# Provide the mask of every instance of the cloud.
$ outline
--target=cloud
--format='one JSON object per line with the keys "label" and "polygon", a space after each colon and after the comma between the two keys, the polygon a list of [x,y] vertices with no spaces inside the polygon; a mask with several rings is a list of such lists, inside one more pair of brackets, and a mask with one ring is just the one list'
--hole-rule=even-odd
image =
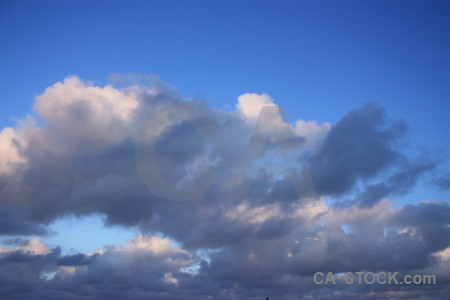
{"label": "cloud", "polygon": [[407,159],[403,168],[390,176],[385,181],[367,185],[364,191],[357,196],[354,202],[356,202],[360,205],[365,206],[370,206],[391,195],[403,195],[409,192],[416,184],[419,178],[436,167],[437,161],[427,159],[426,157],[422,157],[411,164]]}
{"label": "cloud", "polygon": [[0,211],[0,234],[5,235],[44,235],[49,234],[45,226],[41,224],[35,222],[31,222],[26,219],[23,214],[20,210],[20,204],[16,207],[3,203],[1,204]]}
{"label": "cloud", "polygon": [[85,83],[75,76],[66,77],[62,83],[57,83],[46,89],[44,93],[36,97],[36,102],[34,106],[34,110],[42,119],[46,127],[59,139],[64,139],[60,142],[70,143],[71,147],[83,146],[94,147],[106,146],[120,141],[126,136],[130,134],[129,129],[131,129],[129,123],[132,118],[132,113],[136,110],[138,103],[136,96],[131,90],[124,93],[110,86],[106,86],[102,88]]}
{"label": "cloud", "polygon": [[259,117],[261,110],[263,106],[271,106],[275,105],[273,101],[270,96],[266,94],[247,93],[238,97],[238,103],[236,104],[236,108],[240,115],[245,119],[255,121]]}
{"label": "cloud", "polygon": [[303,120],[296,120],[294,130],[297,135],[301,136],[305,140],[301,147],[307,150],[316,150],[316,148],[321,146],[329,131],[332,127],[330,123],[326,122],[320,125],[318,125],[316,121],[307,122]]}
{"label": "cloud", "polygon": [[404,121],[399,120],[387,123],[384,109],[374,103],[369,103],[358,109],[350,112],[330,130],[320,150],[311,158],[311,168],[315,184],[321,193],[331,195],[341,194],[349,191],[359,180],[372,178],[382,171],[394,165],[403,155],[395,149],[395,145],[406,132],[408,128]]}
{"label": "cloud", "polygon": [[367,287],[337,286],[337,293],[313,284],[312,275],[318,271],[368,271],[437,272],[445,279],[446,252],[450,245],[448,204],[425,202],[392,208],[396,197],[411,192],[425,173],[433,172],[437,164],[432,155],[413,156],[409,150],[399,146],[409,129],[404,121],[390,119],[383,108],[375,103],[369,103],[348,113],[336,124],[299,120],[292,125],[283,120],[278,108],[268,94],[245,94],[238,97],[235,111],[228,112],[217,110],[196,99],[185,99],[159,81],[153,81],[151,85],[133,84],[118,88],[110,85],[99,87],[72,76],[49,87],[37,99],[33,115],[14,128],[4,129],[0,134],[0,234],[12,238],[18,235],[46,235],[49,222],[67,215],[82,216],[97,214],[104,215],[106,224],[137,228],[141,233],[122,247],[106,246],[95,253],[76,253],[64,256],[59,248],[49,248],[36,239],[21,243],[17,249],[0,249],[0,293],[11,298],[59,298],[63,297],[154,299],[258,299],[267,296],[288,299],[301,295],[315,299],[381,298],[399,294],[408,297],[427,295],[436,300],[448,289],[436,287],[414,287],[407,291],[398,287]]}
{"label": "cloud", "polygon": [[33,238],[33,239],[23,242],[21,244],[19,248],[11,250],[5,250],[7,249],[0,248],[0,253],[13,253],[19,251],[23,252],[24,254],[35,255],[33,256],[40,255],[46,255],[50,253],[50,249],[45,245],[37,238]]}
{"label": "cloud", "polygon": [[14,168],[14,164],[19,164],[24,162],[23,158],[19,154],[15,145],[17,143],[18,135],[13,128],[9,128],[7,127],[0,131],[0,149],[2,149],[2,154],[0,157],[0,173],[6,173],[11,172]]}
{"label": "cloud", "polygon": [[[117,247],[109,246],[92,255],[78,254],[67,256],[61,256],[61,251],[57,248],[51,250],[37,239],[33,239],[19,248],[0,252],[0,258],[2,285],[0,285],[0,293],[5,296],[14,296],[21,293],[37,290],[29,296],[33,298],[40,298],[40,291],[50,289],[54,291],[45,297],[58,298],[62,293],[67,297],[83,297],[88,290],[96,290],[91,296],[105,297],[113,291],[120,295],[124,290],[128,290],[127,294],[133,297],[134,292],[139,296],[137,289],[144,291],[147,295],[153,295],[154,300],[161,293],[164,297],[165,291],[178,286],[178,281],[171,272],[180,272],[180,269],[194,261],[195,256],[187,251],[169,245],[170,241],[156,236],[147,236],[139,235],[128,241],[127,245],[123,247]],[[135,292],[129,290],[134,288]]]}
{"label": "cloud", "polygon": [[[39,297],[41,290],[52,291],[54,299],[63,295],[77,297],[88,294],[95,298],[109,297],[115,299],[126,297],[133,299],[174,299],[178,297],[185,299],[207,299],[211,297],[221,299],[245,298],[254,299],[269,295],[275,298],[289,299],[290,295],[313,296],[318,299],[344,299],[349,296],[363,299],[369,294],[376,294],[381,300],[388,295],[405,292],[411,297],[427,294],[431,299],[441,299],[447,289],[438,286],[432,289],[428,286],[408,286],[407,291],[401,286],[360,286],[357,290],[351,285],[335,285],[332,290],[339,290],[338,294],[314,284],[311,276],[318,270],[325,270],[334,272],[383,271],[399,272],[403,274],[438,274],[441,281],[447,278],[449,239],[431,240],[449,236],[449,204],[426,202],[393,210],[390,202],[385,200],[368,209],[355,206],[342,209],[332,209],[322,201],[311,203],[291,213],[301,220],[299,226],[286,235],[275,235],[268,238],[255,236],[237,244],[226,246],[205,254],[198,250],[188,250],[172,245],[170,240],[156,236],[139,235],[131,239],[123,247],[106,246],[95,253],[63,256],[58,249],[51,249],[37,240],[30,241],[17,248],[0,253],[1,277],[6,278],[6,271],[16,275],[15,290],[11,290],[11,281],[0,291],[5,295],[14,295],[19,291],[27,291],[33,297]],[[257,211],[256,218],[249,222],[265,223],[265,217],[260,218]],[[290,214],[278,212],[278,218],[285,218]],[[342,224],[350,226],[350,231],[343,231]],[[246,208],[239,208],[238,213],[246,213]],[[42,274],[53,274],[47,278]]]}

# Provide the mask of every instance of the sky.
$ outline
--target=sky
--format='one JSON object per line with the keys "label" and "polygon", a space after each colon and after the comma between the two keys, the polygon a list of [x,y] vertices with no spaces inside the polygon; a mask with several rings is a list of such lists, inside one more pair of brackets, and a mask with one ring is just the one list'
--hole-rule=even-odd
{"label": "sky", "polygon": [[[270,1],[260,0],[112,1],[0,0],[0,298],[23,299],[83,298],[92,299],[266,299],[360,299],[443,299],[450,291],[449,121],[450,105],[450,7],[449,1]],[[402,274],[436,274],[437,286],[351,285],[320,286],[314,283],[313,274],[317,272],[398,272]]]}

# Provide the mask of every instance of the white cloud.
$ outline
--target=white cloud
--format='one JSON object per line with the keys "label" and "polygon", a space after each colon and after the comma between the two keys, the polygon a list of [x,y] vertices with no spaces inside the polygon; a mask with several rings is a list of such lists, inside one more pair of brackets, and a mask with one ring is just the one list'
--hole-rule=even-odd
{"label": "white cloud", "polygon": [[331,210],[326,216],[327,221],[337,224],[358,224],[371,222],[380,224],[387,223],[390,218],[392,218],[394,211],[390,208],[393,203],[388,199],[384,199],[372,207],[359,207],[355,205],[345,208],[338,210]]}
{"label": "white cloud", "polygon": [[449,263],[450,263],[450,247],[447,248],[436,253],[434,254],[439,257],[443,260]]}
{"label": "white cloud", "polygon": [[3,173],[10,172],[14,167],[14,163],[22,163],[24,160],[20,155],[16,146],[15,147],[15,142],[19,138],[16,132],[13,128],[4,128],[0,133],[0,173],[5,172]]}
{"label": "white cloud", "polygon": [[20,250],[26,253],[28,252],[34,255],[43,255],[48,254],[50,253],[50,249],[37,238],[33,238],[27,243],[24,246],[20,247]]}
{"label": "white cloud", "polygon": [[17,128],[5,127],[0,132],[0,173],[4,173],[11,172],[18,165],[25,163],[26,159],[20,154],[20,149],[26,147],[27,143],[27,139],[26,134],[30,128],[35,128],[35,121],[32,116],[28,115],[24,120],[19,120],[17,123]]}
{"label": "white cloud", "polygon": [[130,123],[132,120],[132,115],[138,104],[136,97],[132,91],[122,91],[108,85],[104,87],[98,87],[87,84],[75,76],[70,76],[48,88],[45,91],[42,95],[37,96],[34,110],[52,130],[56,132],[60,139],[62,138],[67,142],[84,145],[90,142],[90,146],[97,144],[103,145],[118,142],[126,136],[130,134]]}
{"label": "white cloud", "polygon": [[[157,280],[168,285],[178,285],[178,280],[173,276],[173,272],[178,271],[182,268],[192,265],[196,262],[195,255],[186,250],[176,247],[170,245],[171,240],[155,236],[150,236],[139,234],[128,241],[125,246],[117,247],[109,245],[105,245],[102,249],[88,256],[93,260],[88,265],[76,266],[60,266],[56,279],[70,280],[70,278],[75,276],[88,278],[98,275],[98,272],[104,272],[108,270],[122,276],[131,277],[130,280],[136,281],[149,280]],[[141,274],[144,278],[140,278],[137,274]],[[105,273],[104,276],[112,276]]]}
{"label": "white cloud", "polygon": [[178,285],[178,280],[175,278],[173,276],[171,272],[168,272],[164,274],[164,282],[175,285]]}
{"label": "white cloud", "polygon": [[243,118],[251,121],[255,121],[258,117],[260,113],[263,106],[271,106],[275,105],[271,97],[267,94],[246,93],[238,97],[238,102],[236,105],[237,110],[241,116]]}
{"label": "white cloud", "polygon": [[306,202],[297,208],[293,210],[293,215],[297,217],[301,217],[302,219],[307,220],[310,222],[312,221],[316,221],[322,216],[330,212],[330,208],[326,205],[324,200],[322,199],[306,199],[305,198]]}
{"label": "white cloud", "polygon": [[125,251],[130,252],[143,250],[144,251],[150,251],[153,255],[157,256],[161,256],[173,254],[178,254],[183,253],[188,254],[188,252],[176,247],[172,247],[170,244],[171,241],[169,239],[165,239],[157,236],[148,236],[139,234],[128,241],[126,247],[122,248],[118,248],[117,251]]}
{"label": "white cloud", "polygon": [[299,136],[305,139],[302,145],[303,149],[308,150],[315,150],[324,140],[327,134],[331,128],[331,123],[325,122],[320,125],[318,125],[316,121],[310,121],[308,122],[303,120],[299,120],[295,122],[294,128],[294,132]]}
{"label": "white cloud", "polygon": [[51,249],[46,245],[38,238],[34,238],[21,245],[18,247],[11,249],[7,249],[0,247],[0,253],[10,253],[18,251],[31,255],[45,255],[50,253]]}
{"label": "white cloud", "polygon": [[269,204],[255,207],[251,207],[245,204],[241,204],[237,206],[230,208],[230,210],[225,213],[225,217],[231,220],[237,220],[248,223],[253,224],[258,223],[262,223],[270,219],[278,216],[278,217],[282,216],[282,213],[278,204],[279,203]]}

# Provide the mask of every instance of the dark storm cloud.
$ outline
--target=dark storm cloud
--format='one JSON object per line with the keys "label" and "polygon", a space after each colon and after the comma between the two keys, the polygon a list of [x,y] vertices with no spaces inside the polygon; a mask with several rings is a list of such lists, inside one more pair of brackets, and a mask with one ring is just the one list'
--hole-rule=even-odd
{"label": "dark storm cloud", "polygon": [[[344,214],[344,211],[329,212],[334,215],[323,228],[318,226],[311,230],[296,231],[287,237],[280,236],[275,241],[261,240],[251,240],[242,247],[230,247],[213,254],[210,263],[205,262],[200,270],[204,277],[214,278],[214,282],[221,283],[223,289],[237,284],[242,291],[271,287],[277,289],[290,289],[304,295],[315,288],[304,284],[312,282],[311,276],[319,270],[336,272],[357,272],[362,270],[374,272],[387,271],[399,271],[403,274],[440,274],[438,280],[444,280],[448,273],[440,271],[443,262],[433,254],[450,246],[448,205],[443,203],[424,203],[416,206],[411,205],[392,213],[386,210],[380,211],[381,206],[373,209],[375,215],[386,215],[378,220],[374,218],[368,219],[367,209],[347,209],[354,217],[361,213],[361,220],[347,221],[353,229],[347,234],[331,220],[337,215]],[[356,299],[364,299],[368,291],[376,291],[381,299],[387,295],[389,291],[399,291],[404,290],[395,286],[383,287],[372,287],[366,285],[355,291],[352,286],[333,286],[349,297],[353,294]],[[437,299],[444,294],[440,287],[416,287],[409,288],[410,296],[419,296],[425,292],[430,294],[431,299]],[[324,299],[342,299],[330,297],[326,288],[316,287],[317,292],[323,295]],[[439,241],[433,239],[440,237]],[[417,218],[419,222],[413,222]],[[441,211],[438,215],[437,210]]]}
{"label": "dark storm cloud", "polygon": [[131,241],[125,248],[107,248],[100,254],[89,255],[81,254],[62,256],[60,248],[50,249],[46,248],[38,242],[29,243],[23,247],[5,252],[0,252],[0,294],[8,298],[31,299],[37,299],[41,297],[56,298],[111,297],[117,299],[124,297],[129,298],[146,298],[157,299],[162,295],[167,298],[167,291],[177,287],[177,281],[171,274],[194,259],[190,253],[177,248],[170,247],[165,240],[158,238],[149,238],[140,236]]}
{"label": "dark storm cloud", "polygon": [[78,254],[70,255],[59,258],[55,263],[59,266],[80,266],[87,265],[91,264],[93,260],[97,257],[98,254],[93,255],[89,256],[81,253]]}
{"label": "dark storm cloud", "polygon": [[[20,299],[47,297],[81,297],[85,295],[95,298],[165,299],[174,299],[180,297],[187,299],[205,299],[209,296],[219,299],[255,299],[269,295],[277,299],[290,299],[289,295],[323,295],[315,299],[337,299],[327,289],[313,284],[312,275],[319,270],[338,272],[351,271],[393,271],[402,270],[416,273],[423,268],[430,274],[438,274],[443,266],[433,253],[450,245],[448,239],[439,243],[437,248],[427,247],[432,241],[426,240],[433,231],[425,230],[431,223],[436,228],[445,228],[450,222],[448,205],[441,203],[424,203],[416,206],[411,205],[392,213],[388,210],[386,204],[380,203],[371,210],[350,208],[322,214],[325,225],[305,221],[305,226],[299,227],[288,235],[272,236],[268,239],[255,237],[240,244],[219,249],[209,256],[210,263],[186,251],[168,246],[162,239],[142,237],[136,239],[124,248],[106,247],[104,252],[92,255],[81,254],[62,256],[59,249],[47,250],[35,247],[0,254],[1,271],[0,278],[14,274],[17,281],[5,280],[6,286],[0,288],[3,295],[15,296]],[[392,291],[403,290],[395,286],[383,287],[363,286],[356,290],[351,286],[333,286],[346,296],[364,299],[367,292],[377,292],[381,299]],[[353,228],[352,233],[345,233],[333,219],[341,215],[345,216],[349,211],[353,220],[346,220]],[[438,299],[445,292],[439,286],[425,293],[433,299]],[[186,273],[181,267],[190,266],[197,261],[201,264],[197,274]],[[428,286],[408,288],[410,295],[420,296]],[[45,279],[42,273],[57,272],[53,279]],[[396,232],[395,228],[412,227],[408,231]],[[382,226],[389,226],[392,230],[385,234]],[[50,295],[42,294],[44,290],[52,291]],[[367,219],[370,214],[379,217]],[[75,269],[58,269],[62,266]],[[228,289],[228,294],[221,293]]]}
{"label": "dark storm cloud", "polygon": [[21,211],[21,208],[7,205],[3,205],[5,206],[0,207],[0,235],[44,235],[48,234],[46,227],[41,224],[28,221],[25,219]]}
{"label": "dark storm cloud", "polygon": [[403,195],[407,193],[415,186],[418,179],[427,172],[432,170],[437,166],[437,162],[426,158],[422,158],[412,165],[408,163],[400,170],[390,176],[386,181],[375,184],[371,184],[366,187],[365,191],[360,194],[356,200],[361,206],[370,206],[383,199],[391,195]]}
{"label": "dark storm cloud", "polygon": [[370,178],[376,175],[382,170],[390,167],[402,156],[394,147],[399,138],[403,136],[407,130],[407,125],[402,121],[387,123],[384,109],[374,103],[368,103],[361,108],[350,112],[330,130],[320,150],[311,158],[311,170],[316,187],[321,194],[333,195],[341,194],[350,190],[358,180]]}
{"label": "dark storm cloud", "polygon": [[0,259],[0,266],[3,266],[13,264],[21,264],[40,265],[44,265],[53,264],[56,258],[60,255],[61,251],[59,248],[54,248],[49,254],[45,254],[33,255],[29,253],[25,253],[20,251],[16,251],[2,255]]}
{"label": "dark storm cloud", "polygon": [[449,204],[445,203],[436,202],[425,202],[417,205],[413,205],[409,204],[404,206],[397,215],[396,221],[401,224],[404,224],[410,226],[414,226],[437,225],[442,226],[450,223],[450,208]]}
{"label": "dark storm cloud", "polygon": [[422,203],[416,206],[409,205],[404,206],[399,213],[396,222],[417,228],[422,236],[424,245],[429,251],[438,251],[450,245],[450,206],[446,203]]}

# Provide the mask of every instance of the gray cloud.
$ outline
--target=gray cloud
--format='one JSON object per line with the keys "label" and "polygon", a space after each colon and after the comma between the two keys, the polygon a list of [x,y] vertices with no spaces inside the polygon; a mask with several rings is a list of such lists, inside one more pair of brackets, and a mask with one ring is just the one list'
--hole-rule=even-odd
{"label": "gray cloud", "polygon": [[14,206],[10,205],[5,205],[0,208],[0,234],[5,235],[44,235],[48,234],[47,229],[42,224],[31,222],[26,220],[21,212],[21,207]]}
{"label": "gray cloud", "polygon": [[[34,299],[49,298],[211,299],[261,299],[267,295],[286,300],[302,296],[314,299],[366,299],[370,290],[373,299],[390,297],[389,292],[403,293],[410,298],[426,295],[433,299],[439,299],[449,288],[426,287],[338,286],[332,289],[316,286],[311,279],[316,271],[372,271],[435,272],[446,278],[445,268],[450,263],[445,251],[450,248],[449,209],[448,204],[427,202],[392,209],[390,199],[410,192],[423,175],[434,170],[437,162],[432,156],[415,158],[398,145],[408,130],[404,121],[388,119],[383,108],[372,102],[348,113],[334,127],[314,125],[302,121],[301,136],[271,107],[259,119],[255,118],[263,105],[274,105],[268,95],[247,94],[241,97],[236,111],[228,112],[213,109],[201,101],[183,98],[157,81],[150,87],[135,85],[121,88],[89,86],[73,76],[47,89],[37,100],[34,113],[43,120],[39,127],[28,120],[7,134],[12,144],[4,150],[9,162],[0,165],[0,235],[46,235],[46,225],[62,216],[105,215],[106,225],[134,226],[144,234],[131,241],[127,247],[107,247],[95,254],[82,253],[64,256],[58,248],[48,249],[36,242],[19,244],[19,250],[0,249],[0,293],[10,298]],[[177,191],[181,191],[192,182],[205,179],[209,169],[214,171],[213,183],[190,201],[168,201],[149,183],[139,168],[156,168],[160,177]],[[154,145],[156,159],[153,165],[136,166],[136,150],[141,139],[147,151]],[[179,242],[180,248],[168,246],[166,240],[153,237],[157,233]],[[44,279],[42,274],[54,274],[52,279]],[[337,202],[340,198],[352,199],[344,203]],[[314,186],[308,183],[310,173]]]}
{"label": "gray cloud", "polygon": [[376,175],[382,170],[390,167],[402,156],[394,147],[399,138],[403,136],[408,128],[404,121],[387,122],[384,109],[380,107],[375,103],[367,103],[362,108],[350,112],[330,130],[320,150],[311,159],[311,168],[315,184],[321,193],[333,195],[349,191],[358,180],[371,178]]}
{"label": "gray cloud", "polygon": [[433,170],[436,166],[438,161],[422,158],[412,164],[408,163],[400,170],[393,174],[384,182],[368,185],[364,191],[357,197],[356,201],[363,206],[370,206],[386,197],[393,195],[403,195],[409,192],[416,184],[417,180],[427,172]]}

